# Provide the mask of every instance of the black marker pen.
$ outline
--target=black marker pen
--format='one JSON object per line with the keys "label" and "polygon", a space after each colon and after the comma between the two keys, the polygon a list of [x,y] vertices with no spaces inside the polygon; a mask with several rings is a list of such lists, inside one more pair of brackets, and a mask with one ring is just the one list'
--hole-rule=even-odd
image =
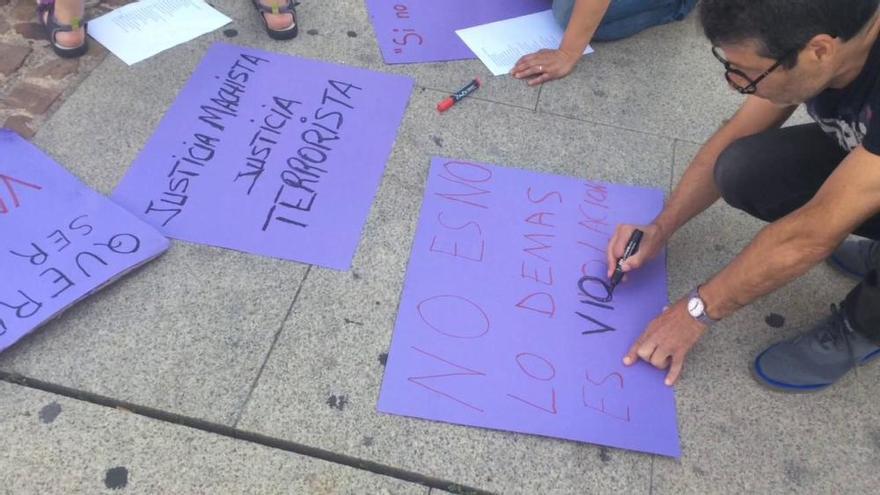
{"label": "black marker pen", "polygon": [[626,246],[622,257],[618,261],[614,272],[611,278],[610,291],[613,291],[615,287],[619,284],[624,274],[622,267],[625,261],[630,257],[634,255],[638,252],[640,242],[644,234],[641,230],[636,229],[632,234]]}
{"label": "black marker pen", "polygon": [[437,110],[442,113],[450,108],[455,104],[481,87],[481,83],[479,79],[474,79],[472,82],[454,94],[441,101],[437,106]]}

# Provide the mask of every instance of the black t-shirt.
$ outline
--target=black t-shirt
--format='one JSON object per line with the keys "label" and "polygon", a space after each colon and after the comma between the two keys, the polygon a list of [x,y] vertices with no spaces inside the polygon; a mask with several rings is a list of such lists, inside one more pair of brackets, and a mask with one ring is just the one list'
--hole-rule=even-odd
{"label": "black t-shirt", "polygon": [[880,155],[880,38],[874,44],[862,71],[856,79],[846,87],[841,89],[828,89],[806,102],[808,112],[827,134],[836,139],[844,150],[851,151],[860,145],[873,154]]}

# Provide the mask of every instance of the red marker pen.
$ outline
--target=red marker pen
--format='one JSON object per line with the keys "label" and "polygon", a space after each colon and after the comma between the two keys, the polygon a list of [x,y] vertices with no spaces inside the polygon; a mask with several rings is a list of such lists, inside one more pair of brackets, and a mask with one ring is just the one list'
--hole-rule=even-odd
{"label": "red marker pen", "polygon": [[454,94],[444,99],[437,105],[437,109],[439,112],[443,112],[449,109],[455,104],[478,89],[481,85],[480,79],[474,79],[472,82]]}

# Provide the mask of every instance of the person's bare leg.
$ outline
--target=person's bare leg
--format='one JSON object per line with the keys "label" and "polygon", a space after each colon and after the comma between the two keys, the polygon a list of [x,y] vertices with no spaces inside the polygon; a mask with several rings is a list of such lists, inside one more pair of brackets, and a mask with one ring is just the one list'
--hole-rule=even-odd
{"label": "person's bare leg", "polygon": [[[84,0],[55,0],[55,16],[59,24],[72,25],[77,22],[81,25],[84,21]],[[85,28],[81,28],[70,32],[60,32],[56,33],[56,43],[67,48],[75,48],[82,45],[85,40]],[[45,20],[48,15],[48,11],[42,14]]]}
{"label": "person's bare leg", "polygon": [[[294,16],[290,13],[274,14],[268,13],[264,13],[269,29],[279,31],[281,30],[292,29],[294,22]],[[287,0],[260,0],[260,3],[265,6],[270,7],[275,6],[282,7],[287,4]]]}

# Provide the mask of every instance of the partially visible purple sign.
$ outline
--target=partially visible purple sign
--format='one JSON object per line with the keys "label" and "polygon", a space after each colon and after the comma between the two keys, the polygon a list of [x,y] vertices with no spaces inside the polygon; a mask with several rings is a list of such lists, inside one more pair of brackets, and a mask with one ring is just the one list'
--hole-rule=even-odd
{"label": "partially visible purple sign", "polygon": [[0,352],[78,301],[131,270],[164,252],[169,246],[168,240],[156,231],[104,197],[91,190],[38,149],[9,130],[0,129]]}
{"label": "partially visible purple sign", "polygon": [[551,8],[551,0],[366,0],[366,4],[385,63],[390,64],[444,61],[477,58],[455,33],[456,30],[543,11]]}
{"label": "partially visible purple sign", "polygon": [[345,270],[349,268],[410,96],[414,82],[409,78],[218,43],[212,46],[113,195],[113,199],[173,238]]}
{"label": "partially visible purple sign", "polygon": [[663,384],[665,373],[641,362],[629,368],[622,365],[624,353],[667,302],[665,254],[641,269],[609,294],[604,250],[618,222],[647,223],[663,208],[663,193],[659,190],[620,186],[477,163],[435,158],[432,163],[378,406],[384,412],[454,423],[568,439],[672,456],[680,456],[674,391]]}

